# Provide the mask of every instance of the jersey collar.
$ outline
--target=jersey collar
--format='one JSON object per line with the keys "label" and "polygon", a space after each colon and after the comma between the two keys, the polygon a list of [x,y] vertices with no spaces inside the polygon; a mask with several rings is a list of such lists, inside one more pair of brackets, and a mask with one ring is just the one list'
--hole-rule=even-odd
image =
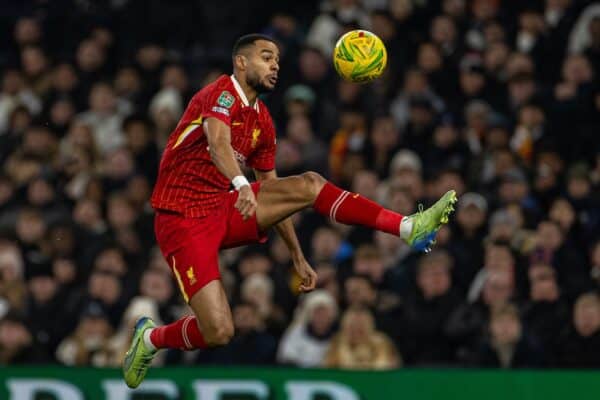
{"label": "jersey collar", "polygon": [[[241,100],[244,106],[248,107],[249,106],[249,102],[241,86],[238,81],[233,74],[230,77],[235,89]],[[253,109],[254,108],[256,112],[259,112],[259,108],[258,99],[256,99],[254,105]]]}

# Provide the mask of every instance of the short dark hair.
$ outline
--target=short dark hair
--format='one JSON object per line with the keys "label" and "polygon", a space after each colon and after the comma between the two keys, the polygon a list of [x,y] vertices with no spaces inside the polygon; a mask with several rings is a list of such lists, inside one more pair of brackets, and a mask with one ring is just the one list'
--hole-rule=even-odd
{"label": "short dark hair", "polygon": [[267,35],[254,33],[242,36],[236,40],[232,50],[232,58],[239,54],[242,49],[246,48],[251,45],[254,45],[255,42],[259,40],[265,40],[273,43],[277,46],[277,42],[271,37]]}

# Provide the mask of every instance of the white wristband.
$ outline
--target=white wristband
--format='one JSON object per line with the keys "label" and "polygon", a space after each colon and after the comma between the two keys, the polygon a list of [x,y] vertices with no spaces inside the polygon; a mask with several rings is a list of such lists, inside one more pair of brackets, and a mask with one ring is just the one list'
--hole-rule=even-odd
{"label": "white wristband", "polygon": [[240,176],[236,176],[232,179],[232,183],[236,191],[238,191],[242,188],[241,187],[248,185],[249,186],[250,184],[246,177],[242,175],[238,175]]}

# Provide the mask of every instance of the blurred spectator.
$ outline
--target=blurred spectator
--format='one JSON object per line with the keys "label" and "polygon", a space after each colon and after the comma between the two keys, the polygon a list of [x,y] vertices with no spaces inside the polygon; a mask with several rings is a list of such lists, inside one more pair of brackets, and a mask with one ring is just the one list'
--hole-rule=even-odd
{"label": "blurred spectator", "polygon": [[298,116],[290,118],[287,127],[287,137],[300,148],[304,169],[311,170],[321,173],[325,173],[327,166],[327,154],[325,150],[325,146],[313,132],[309,119],[305,116]]}
{"label": "blurred spectator", "polygon": [[86,105],[86,99],[82,98],[83,94],[79,85],[79,78],[72,64],[65,62],[61,62],[54,66],[51,74],[50,87],[47,96],[50,103],[60,99],[71,99],[74,103],[76,110],[81,111]]}
{"label": "blurred spectator", "polygon": [[450,247],[456,259],[456,267],[452,274],[456,277],[457,284],[462,290],[466,289],[465,285],[475,276],[478,266],[483,264],[483,256],[484,251],[481,239],[482,235],[485,230],[486,215],[488,211],[488,204],[485,198],[479,194],[475,193],[465,193],[460,199],[457,208],[455,220],[456,220],[456,228],[455,239],[451,242]]}
{"label": "blurred spectator", "polygon": [[249,274],[242,282],[240,287],[241,295],[241,299],[249,305],[253,306],[259,318],[266,327],[269,332],[278,335],[282,333],[285,328],[287,321],[285,314],[279,305],[274,302],[274,284],[271,278],[259,272]]}
{"label": "blurred spectator", "polygon": [[311,259],[313,263],[335,261],[340,251],[342,244],[338,233],[334,230],[328,227],[320,227],[314,234],[312,238],[312,244]]}
{"label": "blurred spectator", "polygon": [[590,29],[593,23],[600,14],[600,6],[596,4],[592,4],[583,10],[571,32],[569,40],[569,51],[575,53],[580,53],[586,49],[596,38],[593,31]]}
{"label": "blurred spectator", "polygon": [[28,45],[21,50],[21,62],[28,86],[32,88],[35,94],[40,97],[44,97],[50,88],[50,80],[49,61],[43,50],[39,47],[32,45]]}
{"label": "blurred spectator", "polygon": [[94,135],[94,138],[100,152],[104,154],[116,149],[124,143],[124,139],[121,127],[124,112],[117,108],[117,100],[111,84],[100,82],[94,84],[91,88],[89,96],[89,110],[79,115],[78,119],[82,122],[90,126]]}
{"label": "blurred spectator", "polygon": [[144,105],[144,98],[143,98],[141,77],[138,71],[133,66],[124,66],[116,72],[113,84],[118,101],[120,103],[135,110]]}
{"label": "blurred spectator", "polygon": [[[119,328],[95,357],[95,365],[106,367],[120,367],[125,353],[129,348],[134,330],[135,323],[142,316],[146,316],[152,318],[158,324],[162,324],[156,303],[151,298],[140,296],[132,299],[128,307],[125,311]],[[153,365],[162,365],[166,352],[160,352],[153,360]]]}
{"label": "blurred spectator", "polygon": [[145,117],[137,116],[131,116],[124,120],[123,125],[123,130],[126,138],[126,142],[129,149],[134,156],[137,169],[145,175],[152,184],[155,180],[158,169],[159,157],[159,152],[156,143],[153,139],[154,134],[152,125]]}
{"label": "blurred spectator", "polygon": [[298,116],[309,116],[316,100],[314,91],[308,86],[300,84],[290,86],[286,91],[284,98],[286,109],[286,114],[291,118]]}
{"label": "blurred spectator", "polygon": [[149,106],[149,115],[156,129],[156,139],[161,148],[165,146],[168,136],[175,127],[183,111],[183,107],[181,95],[177,90],[167,87],[158,92],[153,96]]}
{"label": "blurred spectator", "polygon": [[[340,118],[340,128],[335,134],[330,144],[329,165],[330,171],[333,178],[338,181],[343,181],[347,183],[353,173],[364,167],[358,155],[364,149],[367,137],[366,127],[366,116],[360,111],[352,107],[348,107],[341,111]],[[359,165],[351,165],[353,160]]]}
{"label": "blurred spectator", "polygon": [[485,251],[484,264],[483,268],[479,270],[472,281],[468,294],[468,301],[475,301],[479,296],[484,286],[485,286],[488,275],[493,272],[499,272],[505,274],[513,280],[513,282],[518,271],[515,270],[515,257],[507,243],[499,242],[490,243],[486,246]]}
{"label": "blurred spectator", "polygon": [[305,297],[297,309],[293,320],[290,326],[284,334],[279,345],[277,360],[281,363],[304,367],[317,367],[322,365],[323,361],[336,327],[338,308],[336,301],[329,293],[323,290],[316,290]]}
{"label": "blurred spectator", "polygon": [[325,2],[321,14],[316,17],[308,33],[306,42],[318,48],[324,54],[331,54],[335,43],[338,37],[346,31],[345,27],[355,24],[360,24],[363,28],[368,23],[367,15],[363,9],[360,2],[355,0],[348,0],[344,1],[339,1]]}
{"label": "blurred spectator", "polygon": [[77,327],[72,335],[64,339],[60,344],[56,352],[57,359],[63,364],[71,366],[103,366],[102,354],[108,345],[108,342],[112,333],[111,325],[101,304],[95,303],[90,303],[84,310],[79,317],[79,322]]}
{"label": "blurred spectator", "polygon": [[13,33],[16,44],[21,48],[27,45],[35,44],[39,42],[42,36],[42,29],[39,21],[32,17],[20,17],[16,22],[14,26],[14,31]]}
{"label": "blurred spectator", "polygon": [[517,308],[512,305],[505,305],[494,311],[491,316],[489,324],[489,339],[482,345],[476,357],[476,365],[483,367],[520,368],[531,368],[543,366],[543,356],[541,351],[533,341],[529,338],[524,330],[520,320]]}
{"label": "blurred spectator", "polygon": [[329,367],[347,369],[373,369],[378,370],[395,368],[401,366],[401,360],[393,344],[387,336],[375,330],[373,318],[370,312],[363,308],[351,308],[342,315],[340,331],[333,338],[325,359],[324,366]]}
{"label": "blurred spectator", "polygon": [[567,241],[564,233],[557,222],[543,221],[538,225],[537,234],[537,244],[531,255],[532,261],[540,261],[548,263],[554,267],[565,291],[565,295],[572,299],[585,288],[585,283],[588,273],[585,259],[573,244]]}
{"label": "blurred spectator", "polygon": [[48,357],[45,352],[38,347],[31,333],[21,318],[14,314],[10,314],[0,318],[0,364],[5,365],[18,365],[41,364],[50,362],[51,358]]}
{"label": "blurred spectator", "polygon": [[429,99],[430,103],[433,104],[436,110],[440,110],[444,106],[443,102],[430,87],[430,83],[425,73],[417,68],[413,68],[406,71],[403,85],[399,91],[397,96],[392,103],[390,109],[394,118],[400,127],[404,128],[408,122],[409,118],[409,106],[411,98],[418,98],[419,96],[423,99]]}
{"label": "blurred spectator", "polygon": [[98,303],[102,309],[106,314],[105,316],[113,327],[117,326],[124,309],[122,294],[122,283],[115,274],[97,270],[91,274],[88,282],[87,297],[94,304]]}
{"label": "blurred spectator", "polygon": [[367,145],[368,157],[367,161],[370,169],[375,170],[380,177],[385,176],[389,170],[393,154],[398,148],[400,140],[400,132],[394,120],[391,116],[383,116],[374,119],[369,138],[369,144]]}
{"label": "blurred spectator", "polygon": [[6,241],[0,241],[0,299],[6,302],[4,306],[8,309],[23,313],[27,296],[27,291],[24,280],[24,261],[22,258],[20,250],[13,243]]}
{"label": "blurred spectator", "polygon": [[50,266],[45,265],[37,267],[35,271],[31,272],[28,281],[29,297],[29,301],[26,308],[27,315],[33,315],[37,316],[29,322],[29,327],[36,341],[48,354],[52,354],[58,343],[58,340],[64,328],[58,322],[63,318],[60,314],[61,303],[62,297],[57,283],[52,274]]}
{"label": "blurred spectator", "polygon": [[[79,43],[75,55],[75,59],[82,92],[86,95],[89,93],[94,83],[99,80],[104,78],[106,73],[104,70],[106,61],[106,55],[102,46],[96,41],[87,37]],[[89,106],[92,107],[91,100]]]}
{"label": "blurred spectator", "polygon": [[444,333],[444,327],[451,312],[460,304],[461,298],[452,285],[451,270],[453,266],[452,259],[445,250],[434,250],[419,261],[417,272],[417,290],[405,299],[403,306],[404,313],[402,323],[404,328],[400,330],[403,357],[406,365],[442,365],[451,363],[454,356],[451,343]]}
{"label": "blurred spectator", "polygon": [[558,366],[562,367],[581,368],[596,368],[600,367],[600,361],[597,356],[600,346],[600,300],[596,293],[588,293],[580,296],[575,303],[573,313],[573,319],[572,324],[561,338],[558,347]]}
{"label": "blurred spectator", "polygon": [[159,316],[161,320],[166,321],[177,320],[177,315],[180,311],[175,299],[178,293],[175,290],[172,277],[169,271],[160,269],[156,267],[151,267],[145,270],[141,278],[139,290],[141,296],[153,301],[153,307],[156,307]]}
{"label": "blurred spectator", "polygon": [[262,317],[254,305],[242,302],[233,307],[233,318],[236,334],[228,346],[201,351],[196,360],[202,364],[222,364],[245,365],[256,365],[269,364],[274,363],[277,345],[275,338],[270,334],[265,331]]}
{"label": "blurred spectator", "polygon": [[2,80],[2,88],[0,94],[0,133],[5,133],[9,126],[9,117],[18,105],[24,105],[30,114],[35,115],[41,112],[42,106],[41,101],[25,83],[22,75],[19,70],[9,69],[4,72]]}
{"label": "blurred spectator", "polygon": [[412,150],[403,149],[394,154],[390,164],[389,174],[391,180],[390,184],[396,186],[400,187],[408,191],[408,194],[415,200],[424,198],[424,191],[422,175],[422,162],[419,156]]}
{"label": "blurred spectator", "polygon": [[481,293],[481,297],[474,302],[463,304],[454,310],[450,315],[444,329],[446,334],[455,344],[457,361],[464,363],[472,358],[473,347],[478,338],[482,337],[488,324],[493,311],[509,303],[510,299],[514,296],[514,280],[511,272],[507,270],[498,270],[485,275],[487,276]]}
{"label": "blurred spectator", "polygon": [[525,325],[529,330],[539,341],[546,353],[546,358],[550,359],[555,351],[560,333],[568,325],[569,315],[569,309],[568,305],[562,297],[559,285],[558,284],[555,271],[549,266],[545,264],[534,264],[529,267],[528,271],[530,288],[529,295],[529,300],[523,305],[523,321]]}

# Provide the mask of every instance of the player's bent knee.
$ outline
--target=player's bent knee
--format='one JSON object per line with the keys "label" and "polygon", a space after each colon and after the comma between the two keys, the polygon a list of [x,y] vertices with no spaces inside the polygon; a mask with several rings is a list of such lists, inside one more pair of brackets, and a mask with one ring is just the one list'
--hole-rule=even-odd
{"label": "player's bent knee", "polygon": [[315,198],[320,192],[324,185],[325,185],[326,181],[321,175],[313,171],[309,171],[302,174],[301,176],[305,184],[306,189],[308,193],[311,198]]}
{"label": "player's bent knee", "polygon": [[204,338],[207,346],[211,347],[227,345],[231,340],[234,334],[234,330],[233,325],[230,323],[211,329],[207,330],[204,334]]}

